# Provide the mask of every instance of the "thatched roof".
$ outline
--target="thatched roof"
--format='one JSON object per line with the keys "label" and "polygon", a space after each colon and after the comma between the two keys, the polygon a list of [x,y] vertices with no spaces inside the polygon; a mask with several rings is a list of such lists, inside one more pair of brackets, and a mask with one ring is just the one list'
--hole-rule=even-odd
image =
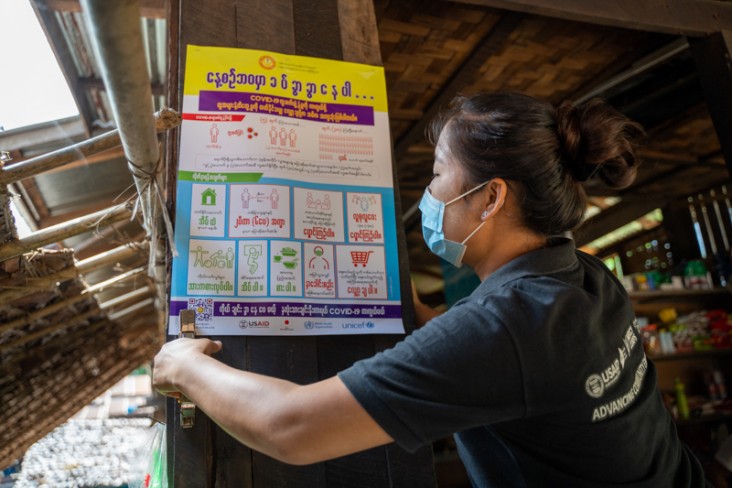
{"label": "thatched roof", "polygon": [[[78,271],[72,250],[35,250],[0,262],[0,401],[4,414],[3,428],[0,432],[0,466],[8,465],[33,443],[79,410],[133,369],[150,359],[159,346],[159,332],[150,301],[138,300],[145,306],[129,313],[114,307],[100,308],[100,304]],[[12,220],[0,219],[0,234],[4,241],[16,240]],[[7,200],[0,190],[0,208],[7,208]],[[139,279],[132,286],[146,288],[145,277]]]}

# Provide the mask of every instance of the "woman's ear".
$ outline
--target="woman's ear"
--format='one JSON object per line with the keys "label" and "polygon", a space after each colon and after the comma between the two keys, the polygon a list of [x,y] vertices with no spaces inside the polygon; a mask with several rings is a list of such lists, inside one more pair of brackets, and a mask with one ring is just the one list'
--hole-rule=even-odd
{"label": "woman's ear", "polygon": [[481,220],[484,221],[495,216],[502,207],[504,205],[507,193],[507,183],[501,178],[495,178],[486,185],[485,195],[487,199],[484,210],[481,215]]}

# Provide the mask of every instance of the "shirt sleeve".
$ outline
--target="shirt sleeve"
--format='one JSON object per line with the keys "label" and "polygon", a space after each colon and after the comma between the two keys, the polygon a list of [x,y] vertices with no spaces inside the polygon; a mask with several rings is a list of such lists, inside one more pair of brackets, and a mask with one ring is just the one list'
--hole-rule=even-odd
{"label": "shirt sleeve", "polygon": [[393,348],[356,363],[338,375],[357,400],[378,424],[403,448],[412,451],[439,438],[473,427],[517,418],[525,414],[522,374],[514,342],[503,323],[483,305],[469,302],[455,305],[451,310],[437,317],[402,341]]}

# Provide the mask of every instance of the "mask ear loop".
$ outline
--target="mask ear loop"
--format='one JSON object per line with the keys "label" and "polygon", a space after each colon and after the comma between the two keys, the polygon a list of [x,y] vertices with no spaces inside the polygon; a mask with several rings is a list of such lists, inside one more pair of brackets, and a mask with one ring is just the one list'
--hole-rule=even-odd
{"label": "mask ear loop", "polygon": [[445,206],[449,205],[482,188],[490,182],[492,180],[488,180],[472,189],[467,191],[451,200],[445,203]]}
{"label": "mask ear loop", "polygon": [[488,220],[484,220],[461,242],[461,245],[464,245],[474,234],[478,232],[478,231],[487,221]]}

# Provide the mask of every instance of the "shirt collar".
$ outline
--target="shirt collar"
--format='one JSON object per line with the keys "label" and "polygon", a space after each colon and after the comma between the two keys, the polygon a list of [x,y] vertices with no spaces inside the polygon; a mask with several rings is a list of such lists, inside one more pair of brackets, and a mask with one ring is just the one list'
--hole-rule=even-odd
{"label": "shirt collar", "polygon": [[549,275],[562,271],[576,265],[577,261],[575,244],[572,239],[562,237],[551,239],[551,243],[546,247],[524,254],[514,259],[497,270],[480,284],[474,293],[482,294],[501,287],[509,282],[526,276]]}

